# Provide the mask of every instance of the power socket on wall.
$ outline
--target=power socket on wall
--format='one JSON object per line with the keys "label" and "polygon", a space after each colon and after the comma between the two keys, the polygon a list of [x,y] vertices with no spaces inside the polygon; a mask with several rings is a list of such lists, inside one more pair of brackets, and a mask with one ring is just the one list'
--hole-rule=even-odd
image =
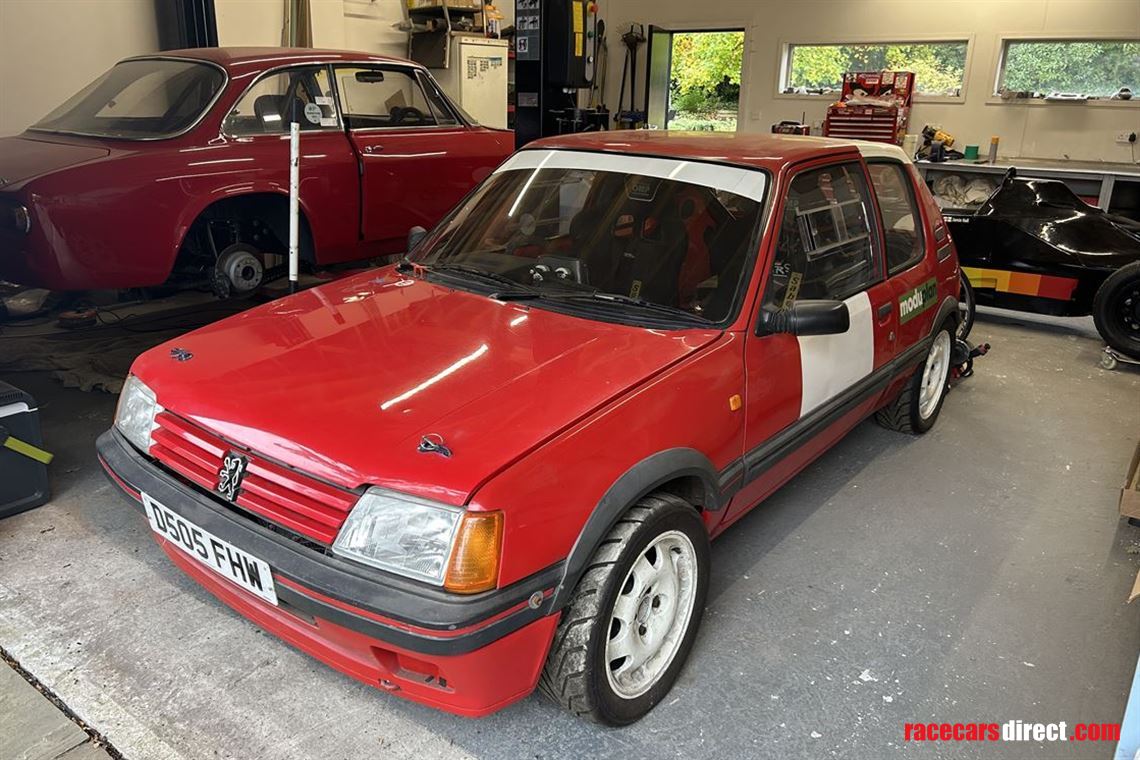
{"label": "power socket on wall", "polygon": [[1124,132],[1118,132],[1115,137],[1115,141],[1120,144],[1131,144],[1137,142],[1137,133],[1134,131],[1126,131]]}

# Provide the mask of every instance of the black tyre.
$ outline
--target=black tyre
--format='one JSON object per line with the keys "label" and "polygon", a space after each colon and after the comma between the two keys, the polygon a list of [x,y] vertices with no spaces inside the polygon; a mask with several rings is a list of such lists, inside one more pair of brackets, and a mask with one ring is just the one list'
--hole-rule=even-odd
{"label": "black tyre", "polygon": [[1118,351],[1132,358],[1140,360],[1140,260],[1126,265],[1109,276],[1097,291],[1093,303],[1093,315],[1096,328],[1107,344]]}
{"label": "black tyre", "polygon": [[876,413],[876,421],[885,428],[911,434],[923,434],[932,428],[938,417],[947,393],[953,343],[950,326],[944,326],[936,333],[924,362],[920,365],[899,395]]}
{"label": "black tyre", "polygon": [[971,332],[976,317],[976,303],[974,290],[965,272],[960,272],[961,292],[959,302],[960,321],[957,330],[957,338],[964,341]]}
{"label": "black tyre", "polygon": [[626,725],[643,717],[668,693],[683,666],[697,633],[707,595],[709,568],[709,541],[699,513],[685,501],[670,494],[655,494],[642,498],[621,518],[598,547],[561,617],[540,682],[539,690],[574,714],[607,725]]}

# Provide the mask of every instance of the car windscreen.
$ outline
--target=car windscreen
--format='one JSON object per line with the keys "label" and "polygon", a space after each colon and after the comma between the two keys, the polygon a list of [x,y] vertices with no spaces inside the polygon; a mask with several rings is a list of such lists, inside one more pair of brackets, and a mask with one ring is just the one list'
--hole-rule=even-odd
{"label": "car windscreen", "polygon": [[119,63],[31,127],[33,130],[125,139],[153,139],[177,135],[194,124],[210,104],[224,83],[225,76],[221,69],[209,64],[182,60],[138,59]]}
{"label": "car windscreen", "polygon": [[767,175],[755,170],[675,160],[563,151],[522,151],[482,184],[413,254],[413,263],[486,282],[500,297],[592,312],[625,310],[624,322],[666,321],[671,310],[684,324],[721,323],[732,317],[740,285],[755,252]]}

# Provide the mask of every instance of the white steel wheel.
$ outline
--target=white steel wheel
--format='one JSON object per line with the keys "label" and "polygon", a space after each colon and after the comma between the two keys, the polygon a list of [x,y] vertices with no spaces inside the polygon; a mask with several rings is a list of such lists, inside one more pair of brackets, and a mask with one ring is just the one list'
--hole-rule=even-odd
{"label": "white steel wheel", "polygon": [[930,419],[938,408],[945,390],[950,368],[951,354],[951,340],[949,331],[942,330],[937,333],[929,351],[923,371],[919,392],[918,413],[923,420]]}
{"label": "white steel wheel", "polygon": [[563,609],[539,683],[539,690],[575,715],[606,725],[628,725],[644,716],[667,695],[676,681],[697,636],[708,589],[710,554],[708,534],[698,510],[679,496],[658,491],[639,498],[600,539]]}
{"label": "white steel wheel", "polygon": [[910,378],[897,396],[886,403],[876,412],[875,419],[881,425],[889,429],[910,434],[924,434],[932,428],[938,418],[949,387],[948,382],[952,359],[952,342],[951,333],[953,326],[948,323],[935,332],[923,363],[915,367]]}
{"label": "white steel wheel", "polygon": [[694,606],[697,568],[696,552],[688,536],[678,530],[659,535],[635,561],[626,576],[613,608],[605,650],[606,673],[610,687],[622,698],[633,699],[645,693],[657,682],[672,663],[688,628]]}

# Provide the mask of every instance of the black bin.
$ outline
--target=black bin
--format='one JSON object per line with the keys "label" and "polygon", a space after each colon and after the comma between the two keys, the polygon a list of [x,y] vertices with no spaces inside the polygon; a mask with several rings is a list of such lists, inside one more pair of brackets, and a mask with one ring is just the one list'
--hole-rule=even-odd
{"label": "black bin", "polygon": [[32,396],[0,380],[0,519],[45,504],[51,498],[46,464],[3,446],[3,440],[10,436],[42,449],[42,437],[37,406]]}

